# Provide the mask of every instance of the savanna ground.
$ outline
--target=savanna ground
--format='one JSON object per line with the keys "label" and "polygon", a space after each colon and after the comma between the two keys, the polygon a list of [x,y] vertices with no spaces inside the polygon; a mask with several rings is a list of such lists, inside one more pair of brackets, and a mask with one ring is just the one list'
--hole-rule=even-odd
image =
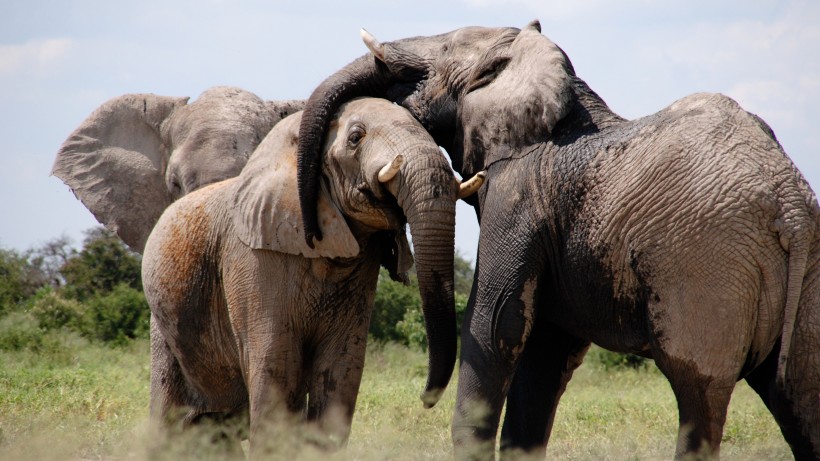
{"label": "savanna ground", "polygon": [[[149,309],[142,293],[139,256],[129,251],[117,237],[101,228],[90,229],[81,249],[75,249],[65,236],[24,252],[0,248],[0,460],[68,460],[143,461],[223,459],[220,453],[199,449],[214,436],[213,428],[174,434],[171,438],[148,427],[150,364],[148,340]],[[348,447],[330,456],[303,443],[314,435],[302,426],[284,423],[265,436],[265,446],[274,452],[257,459],[320,460],[452,460],[449,425],[454,405],[455,381],[434,409],[424,410],[418,397],[426,379],[425,333],[417,286],[395,283],[383,272],[379,277],[365,370]],[[651,363],[593,348],[571,382],[561,403],[547,455],[552,459],[635,460],[671,458],[674,452],[678,416],[670,385]],[[791,455],[770,414],[745,383],[739,383],[732,399],[722,446],[722,459],[791,459]],[[463,316],[473,277],[472,263],[456,254],[455,283],[457,316]]]}
{"label": "savanna ground", "polygon": [[[1,351],[0,359],[0,460],[98,460],[202,459],[189,454],[192,434],[167,443],[148,429],[149,357],[147,340],[139,339],[118,347],[96,344],[74,334],[53,334],[36,350]],[[670,385],[651,363],[639,369],[620,367],[607,370],[597,358],[595,349],[572,379],[561,405],[547,456],[553,459],[635,460],[672,458],[678,417]],[[349,446],[332,456],[309,449],[288,450],[287,459],[389,460],[439,460],[452,458],[449,426],[456,388],[452,382],[440,403],[432,410],[424,410],[418,397],[426,376],[426,356],[421,352],[396,343],[370,344]],[[792,459],[791,455],[773,420],[755,394],[743,383],[739,383],[731,403],[721,451],[722,459]]]}

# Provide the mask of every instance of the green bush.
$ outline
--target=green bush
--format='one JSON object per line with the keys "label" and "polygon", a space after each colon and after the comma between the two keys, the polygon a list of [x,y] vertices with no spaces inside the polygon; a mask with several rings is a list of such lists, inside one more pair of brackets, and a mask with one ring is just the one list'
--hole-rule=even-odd
{"label": "green bush", "polygon": [[632,354],[613,352],[593,345],[587,354],[585,362],[596,365],[606,371],[626,369],[643,369],[647,367],[651,361],[643,357]]}
{"label": "green bush", "polygon": [[399,282],[391,280],[386,270],[381,269],[379,276],[374,309],[371,320],[369,332],[374,339],[381,341],[401,341],[404,334],[398,330],[398,325],[405,317],[407,311],[420,309],[421,301],[415,276],[411,276],[411,284],[407,286]]}
{"label": "green bush", "polygon": [[86,232],[86,238],[82,249],[79,253],[72,255],[60,269],[66,283],[61,293],[69,298],[84,301],[101,293],[112,292],[118,284],[125,284],[136,290],[142,290],[141,279],[141,260],[139,255],[129,250],[127,246],[114,234],[102,228],[93,228]]}
{"label": "green bush", "polygon": [[70,329],[82,334],[87,334],[89,328],[87,314],[87,307],[75,300],[63,298],[50,287],[45,287],[39,290],[31,301],[30,313],[37,321],[40,328],[44,330],[56,330],[64,328]]}
{"label": "green bush", "polygon": [[27,312],[17,311],[8,314],[0,318],[0,350],[16,351],[26,349],[37,349],[43,344],[43,330],[39,328],[37,320]]}
{"label": "green bush", "polygon": [[125,283],[120,283],[109,292],[99,293],[87,301],[87,318],[92,338],[115,344],[123,344],[132,338],[148,338],[150,313],[149,307],[142,292],[133,288]]}
{"label": "green bush", "polygon": [[24,304],[25,300],[32,296],[42,284],[42,278],[30,261],[28,257],[13,250],[0,249],[0,315],[10,312],[19,308]]}

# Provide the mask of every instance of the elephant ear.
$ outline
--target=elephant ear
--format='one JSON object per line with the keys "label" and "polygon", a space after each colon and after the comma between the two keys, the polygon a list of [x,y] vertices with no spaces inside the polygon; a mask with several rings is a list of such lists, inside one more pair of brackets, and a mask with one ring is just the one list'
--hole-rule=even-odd
{"label": "elephant ear", "polygon": [[160,135],[161,126],[175,108],[186,104],[188,98],[158,96],[151,94],[129,94],[109,100],[92,113],[67,139],[59,149],[51,173],[61,179],[93,214],[98,221],[114,232],[134,250],[141,253],[148,235],[165,208],[171,203],[171,197],[167,189],[164,176],[169,154]]}
{"label": "elephant ear", "polygon": [[478,159],[484,159],[483,164],[465,166],[466,171],[477,172],[496,159],[488,156],[501,155],[511,150],[496,148],[501,145],[514,148],[533,144],[548,139],[555,126],[570,110],[575,96],[571,85],[573,74],[572,67],[562,50],[540,33],[540,25],[535,21],[522,30],[508,47],[491,47],[476,66],[465,87],[465,92],[461,98],[459,121],[465,153]]}
{"label": "elephant ear", "polygon": [[297,155],[297,136],[301,116],[301,111],[278,123],[258,147],[237,179],[231,205],[232,221],[238,238],[251,248],[270,250],[313,258],[323,257],[332,258],[352,257],[359,254],[360,248],[340,210],[331,199],[326,185],[322,182],[318,203],[319,220],[325,237],[311,248],[306,243],[297,187],[296,169]]}

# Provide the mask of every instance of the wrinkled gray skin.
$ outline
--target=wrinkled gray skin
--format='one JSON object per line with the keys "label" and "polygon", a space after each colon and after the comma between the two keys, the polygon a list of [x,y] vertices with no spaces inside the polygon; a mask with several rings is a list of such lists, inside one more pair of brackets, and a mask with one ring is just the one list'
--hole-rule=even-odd
{"label": "wrinkled gray skin", "polygon": [[591,341],[608,349],[651,357],[670,382],[678,402],[680,424],[676,458],[692,455],[717,456],[731,392],[737,380],[746,379],[772,412],[797,459],[820,459],[820,213],[814,194],[764,122],[721,94],[697,94],[684,98],[653,115],[630,121],[617,116],[575,73],[566,55],[542,34],[536,21],[524,29],[471,27],[440,35],[369,44],[375,54],[363,56],[321,84],[308,101],[300,133],[306,203],[312,200],[311,162],[329,110],[347,97],[364,94],[385,96],[407,107],[449,153],[455,168],[465,177],[487,169],[487,179],[474,202],[481,226],[475,282],[462,331],[462,351],[453,434],[457,458],[490,458],[505,398],[507,406],[501,437],[502,454],[543,449],[549,437],[558,401]]}
{"label": "wrinkled gray skin", "polygon": [[[383,99],[359,99],[341,107],[324,147],[319,214],[326,238],[312,249],[305,244],[296,186],[296,144],[301,112],[285,119],[272,129],[238,177],[207,186],[176,201],[163,214],[147,241],[142,266],[143,283],[153,316],[152,343],[151,416],[169,422],[181,415],[183,426],[207,417],[218,420],[249,413],[252,451],[259,449],[254,435],[278,414],[306,415],[334,444],[347,440],[363,368],[367,335],[380,263],[398,276],[413,264],[404,232],[405,221],[412,231],[419,286],[425,316],[439,331],[428,331],[430,362],[449,361],[450,372],[455,362],[456,331],[453,292],[454,219],[457,183],[449,164],[427,132],[404,109]],[[403,163],[392,178],[379,178],[379,171],[401,154]]]}
{"label": "wrinkled gray skin", "polygon": [[52,173],[64,181],[99,221],[115,232],[134,250],[141,253],[148,235],[164,209],[176,199],[205,185],[238,175],[258,144],[278,121],[302,108],[304,101],[264,101],[248,91],[229,87],[214,87],[203,92],[198,99],[188,105],[188,97],[169,97],[150,94],[128,94],[109,100],[92,113],[65,141],[57,154]]}

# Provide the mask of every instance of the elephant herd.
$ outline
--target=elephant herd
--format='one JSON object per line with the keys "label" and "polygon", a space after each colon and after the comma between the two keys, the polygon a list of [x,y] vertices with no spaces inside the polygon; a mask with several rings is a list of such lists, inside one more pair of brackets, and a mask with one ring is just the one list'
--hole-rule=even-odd
{"label": "elephant herd", "polygon": [[[820,459],[820,209],[815,195],[764,121],[721,94],[691,94],[654,114],[631,121],[619,116],[577,75],[566,53],[544,36],[536,20],[523,28],[466,27],[445,34],[383,42],[362,30],[368,52],[324,80],[306,101],[264,101],[247,91],[223,87],[209,89],[196,100],[143,94],[124,95],[104,103],[60,147],[53,170],[97,218],[143,256],[143,281],[151,312],[151,416],[162,424],[190,424],[236,416],[249,421],[252,455],[254,434],[276,415],[291,415],[312,422],[331,446],[343,445],[348,436],[361,377],[368,329],[380,265],[397,281],[416,263],[428,341],[429,371],[422,399],[426,407],[435,405],[459,362],[452,435],[456,459],[493,459],[499,425],[501,457],[545,452],[560,397],[591,343],[652,358],[669,381],[678,403],[679,429],[675,457],[717,457],[734,383],[744,378],[772,413],[796,459]],[[459,197],[474,207],[480,226],[474,283],[458,342],[453,295],[455,204]],[[406,237],[407,224],[413,237],[413,253]]]}

